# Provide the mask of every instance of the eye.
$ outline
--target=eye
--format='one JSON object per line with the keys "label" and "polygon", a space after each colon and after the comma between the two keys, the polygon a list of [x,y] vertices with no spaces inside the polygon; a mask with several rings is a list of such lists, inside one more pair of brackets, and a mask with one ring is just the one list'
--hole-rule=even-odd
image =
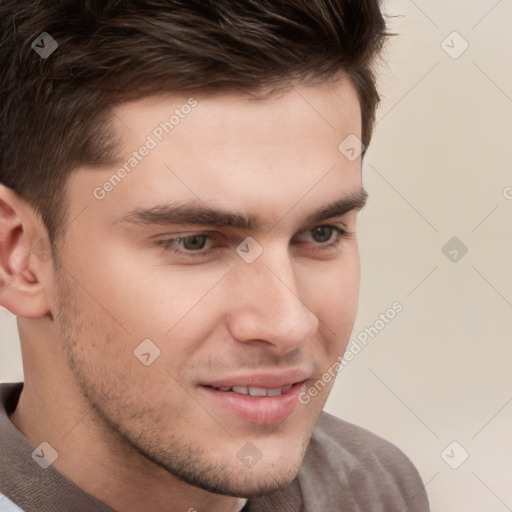
{"label": "eye", "polygon": [[311,230],[312,238],[317,242],[324,243],[330,241],[334,233],[336,233],[332,226],[319,226]]}
{"label": "eye", "polygon": [[307,242],[326,247],[326,248],[338,246],[342,238],[348,236],[348,232],[344,229],[340,227],[332,225],[321,225],[301,233],[297,236],[298,242]]}
{"label": "eye", "polygon": [[188,251],[195,251],[203,249],[206,245],[209,239],[208,235],[204,234],[198,234],[180,238],[176,239],[175,241],[182,245],[180,246],[184,249]]}
{"label": "eye", "polygon": [[196,254],[200,254],[207,252],[208,248],[206,247],[208,243],[213,241],[214,237],[208,233],[197,233],[189,235],[163,239],[157,241],[158,245],[162,246],[166,249],[172,250],[179,254],[184,254],[192,256]]}

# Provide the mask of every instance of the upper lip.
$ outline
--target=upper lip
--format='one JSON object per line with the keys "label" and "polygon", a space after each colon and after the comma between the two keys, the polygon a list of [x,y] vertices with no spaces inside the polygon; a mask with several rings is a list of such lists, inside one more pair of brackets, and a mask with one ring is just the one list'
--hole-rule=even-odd
{"label": "upper lip", "polygon": [[275,389],[305,381],[309,376],[304,370],[294,369],[292,370],[284,370],[277,372],[261,372],[249,374],[241,374],[207,382],[201,385],[219,388],[217,387],[231,387],[235,386],[252,387],[267,389]]}

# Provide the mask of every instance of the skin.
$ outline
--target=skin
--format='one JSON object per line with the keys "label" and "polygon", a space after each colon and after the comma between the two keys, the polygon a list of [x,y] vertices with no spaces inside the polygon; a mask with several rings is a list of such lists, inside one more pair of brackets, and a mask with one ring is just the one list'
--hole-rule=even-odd
{"label": "skin", "polygon": [[[304,390],[313,384],[345,350],[355,320],[359,282],[359,258],[355,233],[357,213],[356,209],[311,225],[306,219],[320,207],[361,192],[361,160],[349,161],[337,148],[349,134],[362,134],[357,92],[346,78],[337,82],[297,87],[263,100],[229,94],[194,95],[198,105],[101,201],[93,195],[172,111],[187,102],[188,97],[172,95],[147,98],[115,108],[113,122],[123,144],[119,165],[97,169],[82,167],[72,174],[67,185],[68,227],[60,245],[60,262],[44,261],[30,250],[47,233],[32,208],[5,187],[0,187],[1,304],[18,316],[26,385],[11,420],[35,446],[47,441],[59,454],[54,466],[84,490],[122,512],[197,510],[232,511],[241,509],[246,497],[265,494],[286,486],[296,475],[314,427],[332,387],[332,381],[306,405],[298,404],[288,416],[275,424],[258,424],[243,420],[217,404],[200,385],[223,378],[261,374],[279,375],[293,368],[305,375]],[[186,201],[256,217],[260,225],[256,230],[191,224],[135,224],[119,220],[133,209]],[[215,237],[192,259],[189,239],[163,246],[156,241],[208,232]],[[251,235],[264,250],[254,262],[248,263],[235,252],[238,245]],[[146,367],[133,353],[146,338],[159,348],[161,355]],[[250,441],[262,456],[251,468],[242,463],[237,454]],[[322,225],[342,227],[349,235],[340,238],[335,231],[313,229]]]}

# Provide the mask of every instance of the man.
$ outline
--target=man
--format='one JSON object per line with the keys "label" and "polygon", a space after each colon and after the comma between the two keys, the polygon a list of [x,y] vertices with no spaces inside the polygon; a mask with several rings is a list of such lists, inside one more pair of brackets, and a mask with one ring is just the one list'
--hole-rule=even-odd
{"label": "man", "polygon": [[396,447],[366,431],[322,412],[355,319],[359,278],[356,218],[367,197],[361,183],[361,159],[370,139],[378,97],[372,67],[387,34],[377,0],[220,0],[48,1],[10,0],[0,3],[2,81],[0,183],[0,303],[18,317],[25,381],[1,386],[0,445],[0,511],[234,512],[239,511],[427,511],[427,497],[416,469]]}

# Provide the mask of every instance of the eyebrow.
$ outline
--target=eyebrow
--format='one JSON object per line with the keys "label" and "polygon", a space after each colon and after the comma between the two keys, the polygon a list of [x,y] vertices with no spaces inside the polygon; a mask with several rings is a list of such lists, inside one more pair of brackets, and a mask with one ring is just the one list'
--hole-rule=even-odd
{"label": "eyebrow", "polygon": [[[114,221],[114,223],[126,223],[140,225],[156,225],[187,224],[222,227],[229,227],[242,230],[254,231],[260,228],[262,224],[254,214],[244,215],[238,212],[211,208],[194,204],[167,204],[146,208],[140,208],[130,211]],[[368,195],[364,188],[336,200],[316,210],[306,218],[306,223],[313,223],[322,221],[332,217],[337,217],[354,210],[359,210],[363,208],[366,202]]]}

